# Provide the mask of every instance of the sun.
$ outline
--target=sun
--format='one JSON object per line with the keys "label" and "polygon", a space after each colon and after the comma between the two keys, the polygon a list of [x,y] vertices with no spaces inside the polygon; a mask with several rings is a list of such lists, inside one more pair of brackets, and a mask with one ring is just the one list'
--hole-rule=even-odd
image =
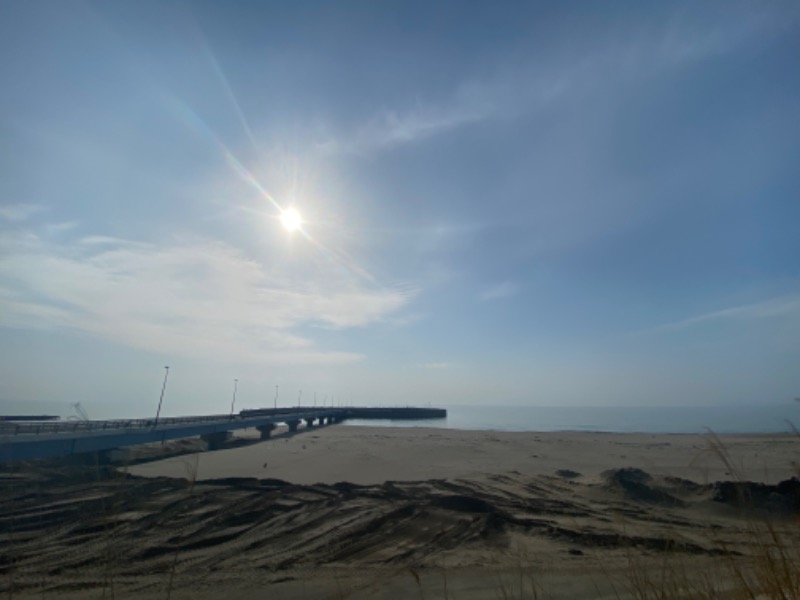
{"label": "sun", "polygon": [[288,232],[292,232],[301,228],[303,222],[300,214],[295,208],[289,208],[282,212],[280,219],[283,226]]}

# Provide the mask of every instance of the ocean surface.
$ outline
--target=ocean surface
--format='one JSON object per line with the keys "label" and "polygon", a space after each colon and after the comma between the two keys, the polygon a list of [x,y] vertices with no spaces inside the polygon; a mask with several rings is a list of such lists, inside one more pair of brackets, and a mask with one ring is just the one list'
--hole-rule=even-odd
{"label": "ocean surface", "polygon": [[792,424],[800,430],[800,402],[759,406],[652,407],[544,407],[522,406],[441,406],[449,411],[447,418],[424,420],[354,420],[345,422],[349,426],[428,427],[469,430],[522,431],[576,431],[666,433],[706,433],[709,429],[716,433],[772,433],[792,431]]}

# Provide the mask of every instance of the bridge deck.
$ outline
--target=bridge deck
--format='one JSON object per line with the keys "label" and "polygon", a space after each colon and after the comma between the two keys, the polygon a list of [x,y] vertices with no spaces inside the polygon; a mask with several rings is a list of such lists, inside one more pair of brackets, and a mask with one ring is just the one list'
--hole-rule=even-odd
{"label": "bridge deck", "polygon": [[91,421],[4,422],[0,423],[0,461],[11,461],[46,458],[109,450],[121,447],[190,437],[222,435],[235,430],[253,427],[268,427],[283,423],[295,428],[300,421],[312,422],[321,419],[337,422],[350,418],[402,419],[439,418],[446,416],[446,411],[440,409],[400,408],[341,408],[295,407],[282,409],[261,409],[241,412],[237,415],[215,415],[154,419]]}
{"label": "bridge deck", "polygon": [[107,450],[127,446],[190,437],[217,434],[241,429],[324,418],[339,419],[344,417],[341,409],[320,409],[315,410],[281,411],[273,414],[244,418],[238,416],[220,415],[158,419],[113,421],[84,421],[4,424],[0,429],[0,461],[9,461],[44,458]]}

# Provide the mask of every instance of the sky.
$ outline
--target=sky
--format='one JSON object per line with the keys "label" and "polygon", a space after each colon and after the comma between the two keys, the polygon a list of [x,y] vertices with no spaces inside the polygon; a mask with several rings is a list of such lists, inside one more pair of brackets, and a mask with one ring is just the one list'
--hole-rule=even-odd
{"label": "sky", "polygon": [[[0,412],[71,414],[78,401],[92,418],[148,416],[155,411],[169,365],[163,415],[226,413],[236,391],[236,410],[277,404],[435,405],[729,405],[789,402],[800,394],[800,8],[795,1],[655,2],[285,2],[4,0],[0,13]],[[281,217],[291,208],[302,217],[299,229],[287,230]]]}

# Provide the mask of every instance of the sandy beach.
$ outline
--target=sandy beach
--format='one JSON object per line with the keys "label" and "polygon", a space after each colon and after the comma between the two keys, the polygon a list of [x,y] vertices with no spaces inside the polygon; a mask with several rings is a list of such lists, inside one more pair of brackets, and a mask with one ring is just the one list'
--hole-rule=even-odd
{"label": "sandy beach", "polygon": [[[730,478],[731,474],[716,454],[711,452],[708,437],[695,435],[584,433],[560,432],[556,433],[471,431],[441,429],[328,426],[290,436],[281,431],[269,441],[245,447],[202,454],[197,469],[197,479],[229,477],[275,478],[298,484],[349,482],[362,485],[377,484],[387,481],[412,481],[443,478],[479,478],[488,474],[520,473],[529,476],[552,475],[559,469],[569,469],[580,473],[586,482],[594,480],[605,470],[622,467],[637,467],[656,475],[680,477],[703,483]],[[773,484],[792,475],[791,461],[800,447],[797,435],[728,435],[719,437],[743,477]],[[130,473],[142,476],[186,477],[185,458],[179,457],[130,467]]]}
{"label": "sandy beach", "polygon": [[[15,596],[93,597],[252,598],[459,598],[535,597],[570,598],[636,597],[636,586],[663,575],[667,559],[673,581],[702,581],[721,590],[730,584],[730,555],[747,566],[754,546],[753,519],[767,518],[796,539],[795,519],[800,510],[800,484],[785,481],[795,475],[800,442],[796,435],[728,435],[713,439],[705,436],[580,433],[512,433],[414,428],[353,427],[334,425],[292,434],[281,432],[263,443],[251,435],[229,449],[185,455],[111,469],[40,467],[5,472],[2,503],[4,592]],[[747,506],[743,506],[737,488],[747,491]]]}

